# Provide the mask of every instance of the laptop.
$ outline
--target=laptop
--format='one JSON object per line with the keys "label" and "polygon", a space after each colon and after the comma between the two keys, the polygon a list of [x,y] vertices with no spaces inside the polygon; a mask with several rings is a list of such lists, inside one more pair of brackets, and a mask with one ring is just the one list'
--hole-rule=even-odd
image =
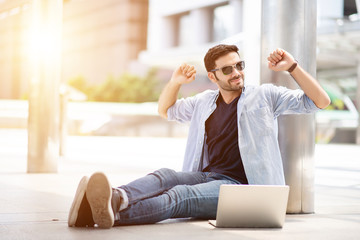
{"label": "laptop", "polygon": [[282,228],[285,220],[289,190],[289,186],[267,185],[221,185],[220,188],[217,212],[216,220],[209,220],[209,223],[216,227],[223,228]]}

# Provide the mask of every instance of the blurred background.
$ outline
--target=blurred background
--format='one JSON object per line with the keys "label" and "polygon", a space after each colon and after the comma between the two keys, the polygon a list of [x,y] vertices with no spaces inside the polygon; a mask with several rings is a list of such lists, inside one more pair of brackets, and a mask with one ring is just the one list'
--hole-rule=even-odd
{"label": "blurred background", "polygon": [[[5,139],[25,131],[35,124],[44,127],[38,117],[49,118],[54,117],[52,121],[59,130],[58,136],[65,156],[68,136],[120,136],[143,137],[172,137],[183,138],[187,136],[187,126],[162,120],[157,114],[157,100],[162,88],[170,78],[174,68],[184,62],[195,64],[198,73],[195,81],[181,89],[180,96],[185,97],[216,86],[209,82],[203,63],[203,58],[208,48],[218,43],[236,44],[247,64],[245,81],[250,84],[260,84],[259,65],[264,59],[259,59],[251,53],[258,52],[261,42],[261,1],[245,0],[100,0],[56,0],[52,1],[30,0],[0,0],[0,131]],[[359,126],[359,106],[360,58],[360,0],[317,0],[317,7],[317,73],[317,78],[333,100],[330,106],[316,114],[316,143],[356,143]]]}

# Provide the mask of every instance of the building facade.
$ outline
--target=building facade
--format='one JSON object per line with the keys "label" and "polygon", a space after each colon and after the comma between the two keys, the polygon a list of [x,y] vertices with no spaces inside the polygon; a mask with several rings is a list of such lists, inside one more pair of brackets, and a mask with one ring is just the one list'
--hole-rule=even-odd
{"label": "building facade", "polygon": [[[157,64],[162,66],[175,65],[179,62],[186,61],[195,63],[202,67],[202,58],[209,47],[220,42],[230,43],[238,45],[241,54],[247,62],[247,74],[260,78],[256,73],[260,69],[250,66],[259,64],[259,53],[261,25],[261,0],[201,0],[195,1],[187,0],[179,1],[174,5],[172,1],[160,0],[150,0],[149,34],[147,51],[140,54],[140,60],[146,63]],[[340,76],[344,72],[348,76],[356,77],[360,44],[360,23],[359,16],[360,0],[317,0],[317,6],[317,33],[317,63],[319,76],[327,79],[327,72],[337,70]],[[260,83],[260,81],[250,80],[254,83]]]}
{"label": "building facade", "polygon": [[[148,0],[104,0],[100,1],[94,0],[65,0],[63,4],[62,43],[62,81],[65,82],[72,78],[80,76],[90,83],[102,83],[109,75],[118,76],[126,70],[130,62],[136,59],[140,51],[145,50],[147,45]],[[0,98],[15,99],[26,97],[28,90],[30,70],[29,57],[29,41],[32,37],[29,32],[31,19],[31,0],[2,0],[0,6]]]}
{"label": "building facade", "polygon": [[[129,69],[134,73],[141,68],[137,65],[128,65],[137,59],[142,65],[153,66],[168,70],[169,74],[164,74],[164,79],[168,78],[172,69],[177,65],[185,61],[198,66],[198,76],[200,85],[208,83],[202,60],[204,55],[209,47],[220,42],[235,44],[240,48],[240,53],[247,63],[247,81],[254,84],[260,84],[259,67],[260,63],[261,27],[261,0],[183,0],[179,1],[157,0],[105,0],[101,1],[91,0],[65,0],[63,8],[62,81],[65,82],[72,78],[80,76],[90,83],[101,83],[110,75],[117,76]],[[332,81],[345,76],[353,85],[358,77],[360,40],[359,0],[318,0],[317,72],[319,78]],[[29,78],[28,45],[32,0],[1,0],[0,8],[0,98],[21,98],[27,95]]]}

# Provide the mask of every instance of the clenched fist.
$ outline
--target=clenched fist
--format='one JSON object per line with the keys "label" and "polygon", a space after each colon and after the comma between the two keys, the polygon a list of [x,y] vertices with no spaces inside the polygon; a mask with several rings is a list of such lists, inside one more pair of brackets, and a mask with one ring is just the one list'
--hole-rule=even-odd
{"label": "clenched fist", "polygon": [[268,61],[268,68],[274,71],[287,71],[295,62],[295,60],[291,54],[282,49],[278,48],[276,50],[271,53],[267,59]]}
{"label": "clenched fist", "polygon": [[177,83],[182,85],[183,84],[189,83],[195,80],[196,75],[196,71],[195,66],[184,63],[176,69],[173,74],[171,80]]}

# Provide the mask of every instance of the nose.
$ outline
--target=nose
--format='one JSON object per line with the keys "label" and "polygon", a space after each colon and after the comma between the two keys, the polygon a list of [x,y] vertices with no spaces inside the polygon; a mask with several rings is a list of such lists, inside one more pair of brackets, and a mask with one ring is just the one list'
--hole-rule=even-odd
{"label": "nose", "polygon": [[232,67],[232,71],[231,75],[240,75],[242,71],[238,70],[235,66]]}

